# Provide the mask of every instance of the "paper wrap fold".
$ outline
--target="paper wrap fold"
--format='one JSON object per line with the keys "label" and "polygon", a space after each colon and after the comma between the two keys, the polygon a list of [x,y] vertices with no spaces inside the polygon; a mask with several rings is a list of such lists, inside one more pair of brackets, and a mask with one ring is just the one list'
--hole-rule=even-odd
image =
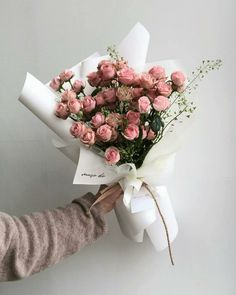
{"label": "paper wrap fold", "polygon": [[[58,135],[61,140],[57,139],[53,140],[54,145],[64,154],[76,164],[78,163],[73,183],[90,185],[109,184],[115,182],[119,182],[124,192],[123,198],[119,200],[116,206],[115,211],[120,227],[125,236],[137,242],[143,241],[144,232],[146,232],[155,248],[159,251],[164,249],[168,246],[165,232],[163,224],[154,202],[149,193],[142,185],[143,182],[147,183],[151,189],[158,203],[165,220],[168,229],[170,242],[176,238],[178,231],[178,227],[174,213],[165,184],[167,179],[173,170],[175,153],[178,143],[171,133],[172,139],[167,135],[156,145],[152,148],[146,157],[142,166],[137,171],[133,164],[125,164],[118,167],[109,166],[104,164],[104,160],[92,151],[85,148],[75,139],[70,134],[69,130],[73,121],[71,119],[61,120],[54,115],[57,94],[47,84],[44,84],[27,72],[25,83],[21,94],[19,100],[54,132]],[[160,61],[153,63],[146,64],[146,59],[150,37],[148,31],[138,22],[117,48],[120,55],[124,57],[135,70],[139,71],[143,71],[155,64],[162,65],[166,69],[168,74],[173,71],[181,68],[176,61],[172,60]],[[71,68],[75,74],[75,78],[85,79],[88,73],[96,70],[98,62],[109,57],[100,55],[96,53]],[[86,83],[85,93],[89,93],[93,88]]]}

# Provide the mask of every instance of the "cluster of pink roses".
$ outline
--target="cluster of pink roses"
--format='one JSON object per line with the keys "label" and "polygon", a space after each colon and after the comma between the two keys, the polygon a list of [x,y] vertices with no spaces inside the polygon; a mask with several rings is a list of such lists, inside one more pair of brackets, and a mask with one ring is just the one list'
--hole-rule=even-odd
{"label": "cluster of pink roses", "polygon": [[[174,91],[183,92],[185,79],[185,75],[179,71],[173,72],[168,81],[164,68],[160,66],[155,66],[145,73],[137,74],[126,62],[121,59],[116,61],[104,60],[99,63],[96,71],[91,73],[87,76],[88,82],[91,86],[95,87],[95,91],[89,95],[84,95],[84,83],[80,80],[73,81],[74,74],[69,69],[63,72],[51,81],[50,86],[55,90],[60,92],[61,101],[57,104],[55,113],[59,118],[66,119],[72,114],[78,115],[76,120],[73,116],[75,121],[72,125],[70,131],[75,138],[79,138],[82,143],[89,146],[96,144],[103,151],[107,164],[115,164],[122,160],[124,155],[130,154],[131,162],[135,154],[134,149],[128,147],[132,145],[136,148],[140,148],[140,153],[144,152],[142,149],[149,147],[158,135],[158,130],[152,127],[152,122],[157,116],[161,121],[161,113],[166,111],[170,107],[171,103],[169,98]],[[64,89],[64,83],[69,83],[70,88]],[[146,143],[140,145],[140,140]],[[135,144],[139,141],[139,145]]]}

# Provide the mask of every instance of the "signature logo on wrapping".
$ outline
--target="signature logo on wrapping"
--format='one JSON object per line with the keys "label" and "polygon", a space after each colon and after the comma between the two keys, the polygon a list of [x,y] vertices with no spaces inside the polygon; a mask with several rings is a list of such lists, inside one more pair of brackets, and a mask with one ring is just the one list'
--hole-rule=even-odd
{"label": "signature logo on wrapping", "polygon": [[105,174],[103,173],[99,174],[85,173],[81,173],[82,178],[83,177],[96,178],[104,178],[105,176]]}

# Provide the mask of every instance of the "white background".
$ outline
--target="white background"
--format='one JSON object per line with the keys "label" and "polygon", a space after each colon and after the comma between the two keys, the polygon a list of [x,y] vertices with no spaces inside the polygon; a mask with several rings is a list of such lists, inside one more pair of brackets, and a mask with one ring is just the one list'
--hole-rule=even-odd
{"label": "white background", "polygon": [[193,58],[197,64],[204,58],[222,58],[224,62],[221,71],[212,73],[201,85],[196,95],[198,108],[196,118],[191,127],[191,133],[186,139],[185,146],[178,152],[175,175],[169,185],[169,190],[180,228],[179,236],[173,245],[176,267],[170,265],[167,251],[156,253],[148,240],[141,244],[136,244],[128,240],[121,234],[113,213],[108,216],[109,234],[105,237],[54,267],[22,281],[0,284],[0,295],[14,294],[35,295],[47,294],[54,295],[58,294],[135,295],[168,295],[173,294],[190,295],[232,295],[236,293],[235,270],[236,259],[235,176],[235,75],[235,25],[236,5],[234,0],[218,1],[189,0],[169,1],[152,0],[146,1],[122,0],[118,1],[38,0],[0,0],[0,193],[0,209],[10,214],[19,215],[65,204],[92,188],[72,185],[75,167],[51,145],[51,133],[39,120],[17,101],[27,70],[44,82],[45,82],[65,68],[73,65],[96,50],[103,53],[107,45],[118,43],[137,21],[141,21],[151,33],[148,61],[172,58],[181,58],[186,65],[189,58]]}

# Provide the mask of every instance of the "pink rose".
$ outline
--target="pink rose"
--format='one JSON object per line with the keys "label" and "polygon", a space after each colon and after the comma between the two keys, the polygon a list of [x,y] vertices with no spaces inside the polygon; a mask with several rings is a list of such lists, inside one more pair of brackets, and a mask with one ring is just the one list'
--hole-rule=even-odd
{"label": "pink rose", "polygon": [[105,103],[105,100],[102,93],[101,92],[97,94],[94,98],[98,107],[100,104],[102,107]]}
{"label": "pink rose", "polygon": [[91,128],[87,128],[84,133],[80,136],[80,141],[86,145],[93,145],[95,142],[95,133]]}
{"label": "pink rose", "polygon": [[132,124],[136,124],[136,125],[140,123],[140,114],[139,112],[135,112],[130,110],[126,115],[126,117],[128,121],[128,123]]}
{"label": "pink rose", "polygon": [[117,126],[122,124],[123,120],[123,118],[121,114],[117,113],[110,113],[106,118],[106,122],[109,126],[114,127],[116,128]]}
{"label": "pink rose", "polygon": [[167,82],[161,81],[160,80],[157,84],[157,89],[159,94],[167,97],[170,96],[171,92],[172,94],[172,89],[171,85],[166,83]]}
{"label": "pink rose", "polygon": [[75,80],[73,84],[73,90],[77,93],[78,93],[84,88],[84,84],[83,81],[79,80]]}
{"label": "pink rose", "polygon": [[132,100],[133,96],[132,98],[132,90],[131,88],[126,86],[121,86],[123,87],[119,87],[116,92],[116,95],[120,101],[127,101]]}
{"label": "pink rose", "polygon": [[101,60],[98,64],[97,69],[100,70],[102,66],[106,65],[111,64],[111,61],[109,60]]}
{"label": "pink rose", "polygon": [[154,100],[153,104],[153,108],[158,111],[163,111],[170,107],[170,102],[168,98],[164,96],[157,96]]}
{"label": "pink rose", "polygon": [[147,136],[147,129],[143,126],[141,126],[142,132],[142,139],[145,139]]}
{"label": "pink rose", "polygon": [[140,87],[141,86],[140,83],[140,76],[141,75],[137,74],[136,73],[133,85],[134,86],[138,87],[139,86]]}
{"label": "pink rose", "polygon": [[67,102],[70,100],[76,99],[76,93],[72,90],[65,90],[61,95],[61,101],[66,103]]}
{"label": "pink rose", "polygon": [[153,76],[156,80],[164,79],[166,75],[165,73],[165,69],[163,67],[159,66],[155,66],[149,70],[149,74]]}
{"label": "pink rose", "polygon": [[54,77],[50,83],[50,87],[56,91],[60,88],[61,84],[60,78],[59,77],[55,77],[55,79]]}
{"label": "pink rose", "polygon": [[140,113],[147,113],[150,109],[150,101],[148,97],[144,96],[143,96],[139,98],[138,103],[138,109]]}
{"label": "pink rose", "polygon": [[128,67],[126,67],[117,72],[118,80],[120,82],[126,85],[132,85],[134,83],[136,76],[136,75],[133,69]]}
{"label": "pink rose", "polygon": [[65,120],[66,119],[67,119],[70,114],[70,112],[67,105],[66,104],[61,102],[60,104],[59,102],[56,106],[55,113],[55,115],[58,117]]}
{"label": "pink rose", "polygon": [[101,80],[102,80],[100,75],[99,72],[91,72],[91,73],[87,75],[88,82],[92,87],[96,87],[100,84]]}
{"label": "pink rose", "polygon": [[69,103],[67,104],[69,109],[71,113],[77,114],[80,110],[82,107],[82,102],[77,99],[71,99],[67,102]]}
{"label": "pink rose", "polygon": [[115,66],[110,62],[109,61],[107,62],[102,64],[99,69],[101,74],[102,79],[105,80],[109,80],[114,78],[116,74]]}
{"label": "pink rose", "polygon": [[92,117],[91,121],[94,127],[97,128],[101,126],[103,123],[104,125],[105,120],[105,116],[100,112],[98,112]]}
{"label": "pink rose", "polygon": [[102,141],[105,142],[109,141],[110,140],[112,135],[112,131],[111,127],[107,124],[105,124],[101,126],[97,129],[96,134],[97,138]]}
{"label": "pink rose", "polygon": [[65,82],[71,79],[74,75],[73,71],[70,70],[66,70],[62,72],[62,74],[61,72],[59,76],[62,82]]}
{"label": "pink rose", "polygon": [[71,127],[70,130],[70,132],[74,137],[79,138],[85,133],[87,129],[84,123],[80,122],[74,122]]}
{"label": "pink rose", "polygon": [[110,165],[115,164],[120,161],[120,156],[119,149],[116,148],[116,147],[110,146],[112,147],[107,148],[105,152],[105,159],[106,163]]}
{"label": "pink rose", "polygon": [[113,88],[109,88],[105,90],[102,93],[103,96],[106,102],[110,103],[114,103],[116,100],[116,90]]}
{"label": "pink rose", "polygon": [[133,140],[137,138],[138,138],[139,134],[139,129],[137,125],[133,124],[128,124],[128,125],[125,129],[123,135],[127,140]]}
{"label": "pink rose", "polygon": [[147,91],[147,95],[151,102],[152,101],[153,102],[157,95],[156,92],[156,90],[151,90],[153,89]]}
{"label": "pink rose", "polygon": [[183,72],[179,71],[175,71],[177,72],[173,72],[171,75],[171,79],[174,84],[179,87],[183,85],[186,79],[186,78]]}
{"label": "pink rose", "polygon": [[96,102],[92,96],[85,96],[83,100],[83,107],[84,111],[88,113],[92,111],[94,108],[95,110],[96,104]]}
{"label": "pink rose", "polygon": [[143,94],[143,88],[136,87],[138,88],[133,88],[132,91],[132,97],[135,98],[141,97]]}
{"label": "pink rose", "polygon": [[144,89],[149,89],[153,87],[154,83],[154,79],[153,79],[152,75],[151,75],[147,73],[143,73],[140,77],[140,83],[141,87],[146,88]]}
{"label": "pink rose", "polygon": [[148,140],[152,140],[155,139],[156,135],[156,133],[150,128],[148,132],[147,137]]}

